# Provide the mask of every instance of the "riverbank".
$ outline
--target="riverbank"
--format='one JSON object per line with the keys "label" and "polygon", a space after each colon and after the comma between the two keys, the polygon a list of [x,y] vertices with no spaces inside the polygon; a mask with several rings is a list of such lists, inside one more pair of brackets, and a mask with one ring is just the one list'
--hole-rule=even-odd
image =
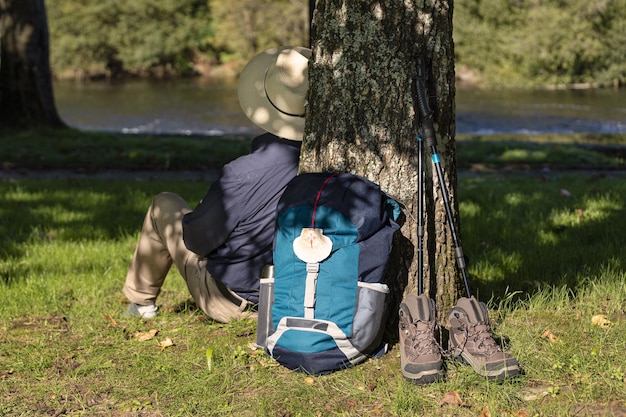
{"label": "riverbank", "polygon": [[[223,165],[249,151],[251,136],[212,136],[132,135],[117,133],[87,132],[74,129],[59,130],[39,130],[18,131],[0,130],[0,178],[58,178],[63,177],[136,178],[140,179],[159,178],[181,178],[211,181]],[[626,169],[626,134],[602,135],[515,135],[459,135],[457,139],[457,169],[474,172],[500,170],[516,171],[543,170],[581,170],[618,171]]]}

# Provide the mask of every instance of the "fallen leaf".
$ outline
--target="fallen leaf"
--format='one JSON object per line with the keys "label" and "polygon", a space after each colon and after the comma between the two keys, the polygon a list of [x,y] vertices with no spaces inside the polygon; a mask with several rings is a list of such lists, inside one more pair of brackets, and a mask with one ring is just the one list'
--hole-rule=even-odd
{"label": "fallen leaf", "polygon": [[485,406],[479,416],[480,417],[491,417],[491,415],[489,411]]}
{"label": "fallen leaf", "polygon": [[14,373],[14,370],[12,369],[8,369],[10,370],[2,371],[0,373],[0,379],[2,379],[6,378],[10,375]]}
{"label": "fallen leaf", "polygon": [[142,342],[143,341],[147,341],[152,339],[158,332],[158,330],[154,329],[152,329],[147,332],[137,332],[134,334],[134,338],[138,341]]}
{"label": "fallen leaf", "polygon": [[577,209],[576,208],[577,219],[579,223],[584,217],[584,213],[583,209],[579,209],[581,208]]}
{"label": "fallen leaf", "polygon": [[466,403],[460,398],[459,394],[455,391],[452,391],[445,394],[444,395],[442,399],[439,403],[440,408],[441,407],[445,405],[449,405],[466,406]]}
{"label": "fallen leaf", "polygon": [[117,321],[108,315],[103,313],[102,315],[104,319],[105,319],[110,322],[110,323],[113,327],[117,326]]}
{"label": "fallen leaf", "polygon": [[166,339],[157,343],[158,346],[161,347],[162,350],[168,347],[174,346],[175,345],[172,340],[168,337]]}
{"label": "fallen leaf", "polygon": [[519,410],[517,411],[513,411],[513,415],[517,417],[528,417],[528,412],[524,410]]}
{"label": "fallen leaf", "polygon": [[548,394],[546,386],[539,386],[535,387],[528,387],[523,389],[519,392],[520,396],[526,402],[539,400],[543,398]]}
{"label": "fallen leaf", "polygon": [[594,315],[591,320],[592,324],[600,327],[605,328],[609,327],[612,323],[609,321],[607,316],[603,314],[597,314],[599,315]]}
{"label": "fallen leaf", "polygon": [[550,343],[554,343],[558,342],[558,337],[555,335],[554,335],[550,329],[546,329],[543,333],[541,337],[547,339]]}

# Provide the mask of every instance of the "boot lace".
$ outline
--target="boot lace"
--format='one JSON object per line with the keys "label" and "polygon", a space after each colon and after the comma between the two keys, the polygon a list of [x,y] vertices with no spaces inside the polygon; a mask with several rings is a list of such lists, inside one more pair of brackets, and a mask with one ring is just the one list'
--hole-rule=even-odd
{"label": "boot lace", "polygon": [[431,322],[426,322],[421,320],[417,320],[409,324],[409,329],[404,329],[410,333],[409,340],[411,344],[406,347],[410,347],[412,355],[417,356],[433,354],[442,354],[443,350],[441,346],[441,343],[436,340],[433,334],[433,331],[435,327],[439,330],[439,339],[441,342],[442,334],[440,326],[431,324]]}
{"label": "boot lace", "polygon": [[503,350],[500,347],[493,338],[490,324],[486,322],[477,322],[479,323],[471,324],[464,328],[464,336],[463,343],[457,349],[463,350],[470,339],[475,343],[476,349],[480,351],[480,353],[486,356],[490,356]]}

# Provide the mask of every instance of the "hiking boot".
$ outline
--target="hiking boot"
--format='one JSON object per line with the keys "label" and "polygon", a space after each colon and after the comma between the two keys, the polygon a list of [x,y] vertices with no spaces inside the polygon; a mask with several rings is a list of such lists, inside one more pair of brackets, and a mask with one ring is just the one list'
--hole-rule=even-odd
{"label": "hiking boot", "polygon": [[141,305],[131,302],[127,310],[122,313],[122,317],[126,318],[130,318],[139,317],[143,319],[151,319],[156,317],[158,309],[157,305]]}
{"label": "hiking boot", "polygon": [[502,351],[501,347],[496,343],[492,336],[487,307],[484,303],[477,301],[473,296],[469,298],[460,298],[455,306],[449,312],[448,319],[450,324],[449,349],[452,355],[472,366],[478,374],[492,380],[501,380],[518,375],[520,371],[518,361],[511,355]]}
{"label": "hiking boot", "polygon": [[416,384],[425,384],[434,382],[441,376],[443,363],[440,348],[434,337],[434,332],[436,325],[434,301],[424,295],[417,296],[409,294],[399,308],[399,329],[402,375],[409,381]]}

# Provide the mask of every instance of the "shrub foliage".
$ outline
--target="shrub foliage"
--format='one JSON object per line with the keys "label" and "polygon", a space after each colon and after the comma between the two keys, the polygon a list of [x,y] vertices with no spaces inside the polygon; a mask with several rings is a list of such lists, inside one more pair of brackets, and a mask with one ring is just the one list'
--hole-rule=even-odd
{"label": "shrub foliage", "polygon": [[[279,44],[309,45],[309,2],[304,0],[242,0],[237,2],[225,0],[136,0],[129,2],[118,0],[48,0],[47,5],[51,38],[51,59],[53,72],[58,76],[83,77],[133,75],[189,75],[208,72],[213,67],[228,64],[236,69],[257,52]],[[454,24],[457,73],[474,75],[473,79],[484,86],[526,87],[540,85],[563,85],[579,83],[607,85],[624,85],[626,76],[626,0],[470,0],[455,3]]]}

